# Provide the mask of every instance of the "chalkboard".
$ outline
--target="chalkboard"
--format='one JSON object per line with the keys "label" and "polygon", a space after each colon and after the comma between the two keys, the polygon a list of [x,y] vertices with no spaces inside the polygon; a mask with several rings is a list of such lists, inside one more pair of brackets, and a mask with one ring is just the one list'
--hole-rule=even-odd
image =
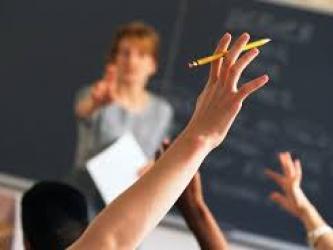
{"label": "chalkboard", "polygon": [[185,67],[191,59],[207,55],[213,51],[216,42],[222,34],[228,31],[236,36],[247,30],[254,39],[270,37],[271,43],[261,49],[260,56],[245,73],[241,83],[267,72],[271,79],[268,85],[248,100],[222,146],[209,156],[202,169],[207,200],[221,223],[225,223],[262,234],[304,243],[304,232],[298,222],[283,212],[268,199],[269,192],[276,188],[265,178],[263,171],[267,166],[278,170],[277,152],[289,150],[302,160],[304,168],[304,177],[303,186],[306,193],[328,219],[329,211],[333,211],[332,191],[333,161],[333,119],[330,114],[333,86],[332,66],[333,50],[333,37],[330,32],[333,26],[333,18],[326,16],[279,6],[270,5],[254,1],[224,1],[210,0],[206,1],[191,1],[185,20],[182,42],[175,65],[176,71],[171,83],[163,91],[176,108],[176,130],[180,131],[190,116],[195,98],[203,86],[209,67],[202,67],[191,71]]}
{"label": "chalkboard", "polygon": [[134,1],[74,1],[50,1],[40,0],[30,1],[2,0],[0,11],[1,42],[0,73],[1,77],[0,108],[2,119],[0,125],[0,171],[36,179],[59,179],[71,170],[75,145],[75,121],[73,113],[73,102],[75,94],[81,87],[97,79],[102,72],[104,54],[107,50],[113,29],[118,25],[134,19],[143,19],[157,28],[162,35],[161,62],[160,71],[150,87],[165,96],[174,106],[176,111],[174,131],[176,135],[182,129],[189,118],[197,95],[203,87],[208,71],[206,66],[189,71],[186,64],[193,59],[212,53],[220,36],[227,31],[236,36],[244,31],[250,32],[252,39],[270,37],[273,41],[263,48],[260,57],[245,73],[241,83],[267,71],[271,78],[269,85],[246,101],[240,114],[222,146],[210,155],[202,168],[202,173],[206,198],[222,226],[227,224],[245,230],[293,241],[303,241],[304,234],[299,224],[267,199],[268,192],[276,188],[263,177],[263,169],[267,167],[278,168],[276,153],[283,150],[290,150],[302,160],[304,168],[304,189],[326,218],[332,221],[333,204],[332,200],[333,152],[332,134],[333,122],[330,111],[333,88],[333,76],[331,59],[333,55],[332,17],[280,6],[247,0],[196,0],[154,1],[150,0]]}

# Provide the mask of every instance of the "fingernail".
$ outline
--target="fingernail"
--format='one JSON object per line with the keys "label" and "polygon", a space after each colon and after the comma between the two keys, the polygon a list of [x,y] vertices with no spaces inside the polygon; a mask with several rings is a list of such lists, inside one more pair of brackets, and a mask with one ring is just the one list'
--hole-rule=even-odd
{"label": "fingernail", "polygon": [[269,80],[269,76],[266,74],[262,76],[264,77],[263,78],[267,81]]}
{"label": "fingernail", "polygon": [[253,52],[259,54],[260,52],[261,51],[257,48],[255,48],[254,47]]}
{"label": "fingernail", "polygon": [[228,31],[227,34],[226,32],[222,38],[223,39],[230,39],[231,37],[231,35]]}

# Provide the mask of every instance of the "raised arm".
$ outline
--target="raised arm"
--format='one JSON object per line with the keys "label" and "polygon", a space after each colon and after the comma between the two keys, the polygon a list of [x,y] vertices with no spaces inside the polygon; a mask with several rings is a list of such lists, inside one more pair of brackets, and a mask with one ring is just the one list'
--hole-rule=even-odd
{"label": "raised arm", "polygon": [[[82,236],[70,249],[135,249],[164,216],[177,199],[193,177],[207,154],[222,142],[247,96],[264,85],[268,80],[268,76],[262,76],[245,84],[238,89],[237,83],[242,72],[246,67],[258,54],[258,49],[251,50],[238,59],[242,49],[249,40],[249,34],[243,34],[234,44],[224,61],[220,60],[212,64],[209,79],[204,89],[198,99],[196,107],[192,117],[185,129],[176,139],[169,148],[156,163],[154,167],[125,192],[103,210],[90,225]],[[230,34],[226,34],[219,43],[217,52],[226,50],[231,40]]]}
{"label": "raised arm", "polygon": [[312,243],[317,250],[324,250],[333,249],[333,233],[316,209],[308,199],[301,188],[302,170],[300,159],[293,160],[289,152],[279,153],[279,159],[282,170],[282,174],[267,169],[265,173],[271,179],[280,187],[283,193],[274,192],[270,195],[271,199],[279,205],[290,214],[299,219],[304,226]]}
{"label": "raised arm", "polygon": [[191,230],[195,236],[202,250],[224,250],[228,249],[228,245],[227,241],[224,236],[213,215],[207,205],[204,199],[202,191],[201,178],[199,172],[197,172],[176,203],[182,214],[188,226]]}

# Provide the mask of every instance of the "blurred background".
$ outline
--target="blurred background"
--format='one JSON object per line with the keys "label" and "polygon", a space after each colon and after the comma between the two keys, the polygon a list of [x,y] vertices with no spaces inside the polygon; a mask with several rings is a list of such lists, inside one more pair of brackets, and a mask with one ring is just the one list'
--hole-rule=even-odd
{"label": "blurred background", "polygon": [[[331,192],[333,184],[333,119],[330,113],[333,88],[333,31],[333,0],[268,0],[264,1],[236,0],[224,0],[114,1],[107,0],[89,1],[83,0],[59,1],[35,0],[28,1],[2,0],[0,4],[0,28],[1,32],[0,63],[1,88],[0,95],[0,173],[30,180],[61,180],[72,171],[76,140],[76,123],[74,115],[74,99],[78,90],[101,76],[103,72],[105,54],[108,50],[114,29],[119,25],[134,20],[142,20],[154,26],[160,33],[162,42],[159,71],[148,87],[168,99],[176,111],[173,135],[177,134],[183,127],[191,114],[193,105],[208,72],[208,66],[190,70],[186,66],[191,60],[211,53],[219,37],[227,31],[235,35],[248,31],[254,39],[270,37],[273,41],[263,49],[260,57],[245,73],[241,82],[267,71],[271,78],[270,86],[249,99],[224,144],[205,161],[202,173],[207,202],[212,209],[222,227],[233,231],[233,240],[249,245],[262,242],[253,249],[293,249],[289,246],[270,248],[261,237],[266,237],[281,244],[288,242],[304,244],[304,233],[298,223],[270,202],[266,196],[274,188],[263,176],[263,167],[278,168],[276,153],[282,150],[290,150],[303,161],[305,171],[304,190],[329,222],[333,222],[333,201]],[[180,243],[182,239],[178,226],[174,236]]]}

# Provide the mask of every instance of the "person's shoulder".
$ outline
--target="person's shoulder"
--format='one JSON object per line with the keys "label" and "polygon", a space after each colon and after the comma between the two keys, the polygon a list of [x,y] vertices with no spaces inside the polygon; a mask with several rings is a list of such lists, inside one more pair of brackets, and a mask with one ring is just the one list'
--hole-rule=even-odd
{"label": "person's shoulder", "polygon": [[162,131],[165,131],[162,133],[165,133],[164,136],[168,135],[172,126],[174,117],[174,110],[171,104],[164,98],[155,94],[153,94],[151,98],[152,98],[152,101],[151,106],[153,110],[151,110],[152,114],[154,114],[154,118],[157,123],[160,124],[157,126],[163,127]]}
{"label": "person's shoulder", "polygon": [[152,102],[154,108],[161,110],[160,111],[169,113],[171,116],[173,113],[173,108],[169,101],[168,101],[164,98],[160,96],[153,93],[150,93],[151,98]]}

